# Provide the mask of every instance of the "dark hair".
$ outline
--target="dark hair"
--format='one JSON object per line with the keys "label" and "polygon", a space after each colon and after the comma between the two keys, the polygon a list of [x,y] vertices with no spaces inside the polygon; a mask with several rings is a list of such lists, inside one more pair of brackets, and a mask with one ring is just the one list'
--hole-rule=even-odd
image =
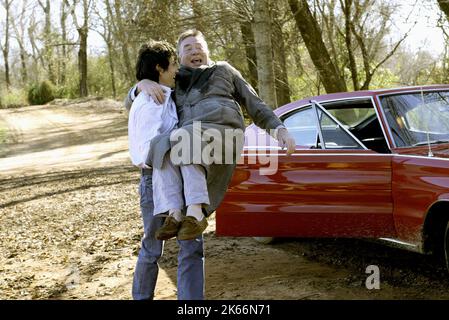
{"label": "dark hair", "polygon": [[194,29],[190,29],[185,31],[178,37],[177,46],[177,52],[179,56],[180,49],[180,45],[182,41],[189,37],[200,37],[205,41],[206,41],[204,35],[201,31]]}
{"label": "dark hair", "polygon": [[155,66],[159,65],[164,71],[168,69],[172,57],[176,57],[176,53],[174,47],[165,41],[150,41],[144,44],[140,47],[137,61],[136,66],[136,77],[138,81],[145,79],[148,79],[159,83],[159,73]]}

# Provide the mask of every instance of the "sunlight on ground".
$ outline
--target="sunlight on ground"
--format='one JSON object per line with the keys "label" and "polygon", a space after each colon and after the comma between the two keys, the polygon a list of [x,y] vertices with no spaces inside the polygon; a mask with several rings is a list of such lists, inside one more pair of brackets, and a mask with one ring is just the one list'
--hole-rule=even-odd
{"label": "sunlight on ground", "polygon": [[[51,150],[18,155],[5,158],[0,158],[0,165],[3,174],[8,175],[18,174],[26,168],[29,173],[43,171],[50,171],[91,167],[108,166],[114,163],[126,161],[129,157],[127,144],[128,142],[126,136],[112,141],[106,141],[102,143],[89,144],[85,145],[65,147]],[[70,162],[70,168],[68,165]]]}
{"label": "sunlight on ground", "polygon": [[28,173],[43,171],[68,170],[79,168],[84,168],[108,166],[116,163],[129,161],[126,124],[127,124],[126,114],[122,113],[120,109],[91,106],[72,107],[68,106],[37,106],[27,107],[26,113],[21,110],[1,110],[0,120],[0,142],[13,136],[14,144],[10,141],[2,146],[1,153],[7,156],[0,159],[0,165],[3,174],[8,175],[19,174],[24,171]]}

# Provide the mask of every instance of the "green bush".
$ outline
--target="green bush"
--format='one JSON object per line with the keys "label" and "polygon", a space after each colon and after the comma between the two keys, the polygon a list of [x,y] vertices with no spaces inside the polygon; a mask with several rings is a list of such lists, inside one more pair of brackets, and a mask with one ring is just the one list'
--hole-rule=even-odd
{"label": "green bush", "polygon": [[24,106],[28,105],[28,102],[26,97],[26,93],[24,90],[20,89],[12,89],[9,91],[4,91],[0,92],[0,108],[15,108]]}
{"label": "green bush", "polygon": [[47,80],[44,81],[43,81],[39,84],[33,84],[28,90],[28,100],[31,105],[38,105],[45,104],[55,99],[55,89],[53,85]]}
{"label": "green bush", "polygon": [[62,99],[73,99],[77,97],[78,95],[76,88],[74,88],[67,86],[60,86],[62,87],[57,87],[55,90],[55,95],[54,93],[55,98]]}

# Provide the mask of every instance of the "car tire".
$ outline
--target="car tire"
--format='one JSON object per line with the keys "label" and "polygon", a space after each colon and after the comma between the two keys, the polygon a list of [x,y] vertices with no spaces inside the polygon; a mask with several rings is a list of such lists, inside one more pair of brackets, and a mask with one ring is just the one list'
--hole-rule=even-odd
{"label": "car tire", "polygon": [[261,244],[270,244],[274,241],[274,237],[253,237],[253,239],[257,242]]}
{"label": "car tire", "polygon": [[443,246],[444,252],[444,259],[447,270],[449,273],[449,220],[448,222],[445,229],[444,238],[444,242]]}

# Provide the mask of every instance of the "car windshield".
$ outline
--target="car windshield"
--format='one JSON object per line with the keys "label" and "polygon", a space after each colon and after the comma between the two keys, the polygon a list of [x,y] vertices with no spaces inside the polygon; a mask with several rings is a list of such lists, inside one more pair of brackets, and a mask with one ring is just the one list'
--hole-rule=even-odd
{"label": "car windshield", "polygon": [[380,101],[392,133],[395,142],[398,147],[405,147],[423,145],[430,141],[430,143],[439,143],[449,141],[449,91],[434,91],[430,92],[420,92],[405,94],[400,94],[380,97]]}

